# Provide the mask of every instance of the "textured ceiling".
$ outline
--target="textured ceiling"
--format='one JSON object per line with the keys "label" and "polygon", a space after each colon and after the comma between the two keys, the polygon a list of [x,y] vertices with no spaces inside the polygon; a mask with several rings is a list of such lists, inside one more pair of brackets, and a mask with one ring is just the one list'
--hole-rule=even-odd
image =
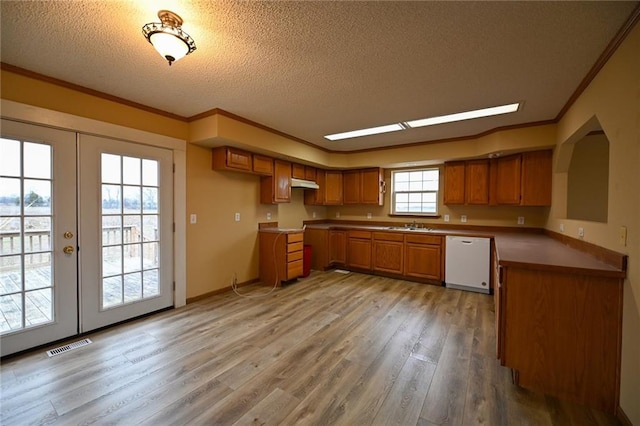
{"label": "textured ceiling", "polygon": [[[1,1],[1,61],[12,65],[186,117],[218,108],[332,150],[352,150],[473,135],[498,127],[554,119],[639,2],[255,2],[134,0],[130,1]],[[323,135],[508,103],[522,101],[522,110],[514,114],[334,142],[324,139]],[[169,67],[140,33],[144,24],[158,21],[157,10],[170,9],[184,18],[183,29],[195,39],[198,50]]]}

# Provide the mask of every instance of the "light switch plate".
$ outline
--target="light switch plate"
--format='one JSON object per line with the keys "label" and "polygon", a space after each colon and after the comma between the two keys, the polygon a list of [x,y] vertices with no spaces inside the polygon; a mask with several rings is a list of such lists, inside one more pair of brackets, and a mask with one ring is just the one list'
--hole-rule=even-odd
{"label": "light switch plate", "polygon": [[234,220],[237,222],[241,221],[240,220],[240,213],[236,212],[234,216]]}
{"label": "light switch plate", "polygon": [[196,224],[197,222],[197,215],[195,214],[191,214],[190,217],[190,224]]}
{"label": "light switch plate", "polygon": [[517,219],[517,224],[519,225],[523,225],[525,222],[525,218],[521,216],[520,215]]}
{"label": "light switch plate", "polygon": [[312,217],[315,218],[316,218],[317,215],[315,211],[312,212]]}
{"label": "light switch plate", "polygon": [[578,235],[580,239],[584,238],[584,229],[583,227],[579,227],[578,230]]}
{"label": "light switch plate", "polygon": [[271,213],[269,212],[266,213],[266,218],[267,220],[271,220]]}
{"label": "light switch plate", "polygon": [[450,217],[449,214],[445,214],[444,217],[444,222],[448,222],[450,221]]}
{"label": "light switch plate", "polygon": [[619,232],[619,244],[622,246],[626,246],[627,240],[627,230],[626,226],[621,226]]}

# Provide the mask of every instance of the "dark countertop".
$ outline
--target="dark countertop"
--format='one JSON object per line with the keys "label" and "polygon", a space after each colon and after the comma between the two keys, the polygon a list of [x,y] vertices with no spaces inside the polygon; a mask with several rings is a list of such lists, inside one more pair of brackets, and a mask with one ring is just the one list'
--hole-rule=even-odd
{"label": "dark countertop", "polygon": [[304,229],[300,228],[288,228],[270,227],[267,227],[259,229],[259,232],[276,233],[292,234],[293,233],[302,233]]}
{"label": "dark countertop", "polygon": [[401,228],[391,228],[386,226],[324,223],[322,224],[308,224],[306,229],[318,229],[322,230],[337,229],[350,229],[417,234],[424,234],[440,236],[454,235],[461,236],[488,237],[494,240],[499,265],[531,269],[550,270],[573,273],[624,278],[626,275],[626,271],[602,261],[590,254],[568,246],[553,238],[541,233],[523,232],[504,232],[473,230],[435,228],[431,230],[405,230]]}

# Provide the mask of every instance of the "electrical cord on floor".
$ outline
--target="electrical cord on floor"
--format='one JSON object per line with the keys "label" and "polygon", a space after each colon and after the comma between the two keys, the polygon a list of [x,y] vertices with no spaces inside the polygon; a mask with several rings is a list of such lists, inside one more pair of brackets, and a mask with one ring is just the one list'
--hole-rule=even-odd
{"label": "electrical cord on floor", "polygon": [[267,292],[262,294],[254,295],[242,294],[238,291],[237,282],[237,273],[234,273],[234,279],[231,287],[234,293],[241,297],[252,299],[260,298],[265,297],[269,295],[277,288],[279,283],[278,270],[276,256],[276,245],[277,241],[280,236],[285,235],[285,232],[279,232],[277,236],[275,237],[272,248],[273,252],[273,259],[276,273],[275,280],[273,287]]}

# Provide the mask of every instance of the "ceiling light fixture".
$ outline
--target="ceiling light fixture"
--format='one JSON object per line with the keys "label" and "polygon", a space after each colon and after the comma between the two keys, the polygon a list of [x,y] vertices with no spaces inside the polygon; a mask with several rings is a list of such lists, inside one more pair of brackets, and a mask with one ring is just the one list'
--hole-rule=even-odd
{"label": "ceiling light fixture", "polygon": [[445,115],[409,121],[405,122],[407,126],[412,128],[421,127],[452,122],[459,121],[504,114],[518,111],[519,107],[519,102],[510,104],[487,108]]}
{"label": "ceiling light fixture", "polygon": [[427,118],[370,128],[329,135],[323,137],[332,141],[371,135],[433,125],[466,120],[504,114],[519,111],[520,103],[513,103],[504,105],[452,114]]}
{"label": "ceiling light fixture", "polygon": [[169,65],[196,50],[195,41],[185,32],[181,28],[183,21],[179,15],[167,10],[161,10],[157,13],[162,23],[148,23],[142,27],[143,34],[159,53],[164,58],[168,61]]}
{"label": "ceiling light fixture", "polygon": [[359,137],[402,130],[406,129],[403,125],[399,123],[393,124],[375,127],[371,128],[367,128],[358,130],[324,136],[325,138],[333,141],[338,140]]}

